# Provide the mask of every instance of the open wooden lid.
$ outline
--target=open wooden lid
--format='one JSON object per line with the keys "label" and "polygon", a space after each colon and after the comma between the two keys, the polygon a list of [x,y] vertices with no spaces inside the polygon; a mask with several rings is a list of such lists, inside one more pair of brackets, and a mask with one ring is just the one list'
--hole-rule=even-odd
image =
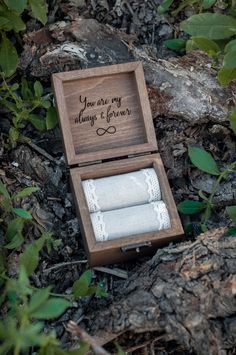
{"label": "open wooden lid", "polygon": [[92,162],[94,161],[149,152],[157,150],[157,145],[150,107],[145,82],[143,70],[141,62],[128,63],[94,68],[53,74],[52,77],[57,106],[65,148],[66,157],[69,165]]}

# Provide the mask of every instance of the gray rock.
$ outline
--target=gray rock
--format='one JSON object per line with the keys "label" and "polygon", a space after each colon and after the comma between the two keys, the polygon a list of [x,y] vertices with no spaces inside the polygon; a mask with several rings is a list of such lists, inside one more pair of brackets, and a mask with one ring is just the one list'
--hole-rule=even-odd
{"label": "gray rock", "polygon": [[52,37],[64,39],[62,43],[47,45],[47,51],[33,50],[28,41],[21,59],[21,67],[28,65],[30,72],[34,76],[48,79],[53,72],[91,67],[139,60],[143,62],[146,80],[156,92],[162,101],[161,110],[154,111],[154,116],[172,117],[181,120],[187,121],[190,126],[204,122],[213,122],[218,124],[227,120],[229,112],[233,89],[231,88],[226,89],[220,86],[216,78],[216,71],[211,68],[211,60],[201,52],[194,52],[183,57],[170,60],[155,60],[145,51],[145,47],[137,47],[131,42],[134,38],[106,25],[99,24],[96,20],[79,18],[71,23],[55,24],[49,28]]}

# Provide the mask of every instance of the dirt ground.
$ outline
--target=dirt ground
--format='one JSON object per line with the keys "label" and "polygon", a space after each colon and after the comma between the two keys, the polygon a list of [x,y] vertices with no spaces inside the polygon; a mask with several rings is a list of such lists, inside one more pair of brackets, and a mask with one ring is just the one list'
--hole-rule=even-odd
{"label": "dirt ground", "polygon": [[[120,1],[92,0],[87,3],[83,0],[60,1],[54,0],[49,4],[49,25],[42,29],[35,27],[35,20],[30,20],[23,38],[19,75],[24,75],[33,80],[40,79],[50,93],[50,73],[55,72],[134,60],[138,59],[143,61],[159,150],[162,158],[176,203],[186,199],[198,199],[198,190],[209,193],[215,178],[203,173],[191,166],[187,156],[188,144],[203,147],[211,152],[221,167],[235,160],[236,152],[236,139],[229,128],[228,113],[235,99],[233,85],[227,89],[221,88],[216,80],[216,74],[209,59],[202,53],[180,57],[164,47],[163,41],[174,36],[178,30],[176,19],[168,15],[160,17],[156,10],[160,0],[140,1]],[[34,184],[40,187],[40,191],[22,201],[22,207],[31,211],[38,224],[47,230],[53,232],[54,238],[61,240],[61,245],[49,255],[44,250],[41,254],[40,265],[31,278],[36,288],[54,284],[54,293],[70,293],[72,284],[88,266],[87,264],[69,181],[69,169],[64,158],[60,128],[41,134],[31,127],[27,127],[26,135],[32,139],[29,144],[20,144],[9,152],[4,146],[4,136],[9,126],[9,118],[7,113],[2,112],[3,117],[0,123],[2,133],[0,155],[1,162],[0,175],[12,192]],[[127,279],[143,266],[151,258],[144,258],[133,261],[94,269],[94,281],[103,283],[108,294],[108,298],[88,297],[79,301],[58,320],[47,323],[45,330],[55,329],[64,346],[72,346],[73,340],[65,329],[65,324],[71,319],[90,332],[93,312],[101,315],[118,296]],[[119,338],[119,343],[131,353],[172,354],[191,354],[174,340],[163,341],[159,332],[147,332],[134,336],[128,333]],[[224,182],[215,197],[216,208],[208,224],[209,229],[231,226],[231,220],[223,213],[225,206],[236,204],[236,177],[232,176]],[[9,254],[7,261],[10,275],[16,275],[20,249]],[[193,220],[188,216],[181,216],[184,225]],[[185,237],[186,241],[194,241],[197,233]],[[35,237],[39,236],[39,230],[32,226]],[[177,22],[186,16],[183,12]],[[5,237],[0,230],[0,240]],[[188,88],[187,79],[192,83]]]}

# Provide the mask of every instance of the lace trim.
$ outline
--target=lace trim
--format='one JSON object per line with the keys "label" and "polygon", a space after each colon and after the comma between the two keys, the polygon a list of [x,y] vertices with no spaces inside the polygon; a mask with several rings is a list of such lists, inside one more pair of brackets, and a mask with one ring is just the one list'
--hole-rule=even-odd
{"label": "lace trim", "polygon": [[99,205],[95,187],[94,180],[91,179],[83,181],[83,186],[87,202],[88,206],[90,212],[95,212],[100,210],[100,206]]}
{"label": "lace trim", "polygon": [[106,228],[105,223],[103,219],[103,213],[99,211],[91,215],[94,217],[92,218],[94,231],[96,241],[101,242],[108,240],[108,233],[106,232]]}
{"label": "lace trim", "polygon": [[156,212],[157,220],[158,221],[160,225],[159,229],[161,230],[163,229],[167,229],[171,227],[170,219],[168,211],[164,202],[163,201],[160,201],[156,202],[151,202],[155,212]]}
{"label": "lace trim", "polygon": [[149,198],[148,202],[156,201],[161,199],[161,193],[160,188],[159,181],[154,169],[143,169],[141,170],[145,176],[145,181],[147,185],[148,189]]}

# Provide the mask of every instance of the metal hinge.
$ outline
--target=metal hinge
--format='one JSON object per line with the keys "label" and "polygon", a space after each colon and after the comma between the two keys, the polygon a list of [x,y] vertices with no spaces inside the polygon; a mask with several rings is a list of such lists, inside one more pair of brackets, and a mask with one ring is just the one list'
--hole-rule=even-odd
{"label": "metal hinge", "polygon": [[146,155],[150,155],[152,153],[150,152],[142,152],[144,153],[140,153],[132,154],[128,155],[128,158],[132,158]]}
{"label": "metal hinge", "polygon": [[151,247],[151,242],[144,242],[142,243],[132,244],[127,246],[121,247],[121,251],[123,252],[136,251],[138,254],[140,251],[140,249],[145,248]]}
{"label": "metal hinge", "polygon": [[86,162],[78,164],[79,167],[82,167],[91,165],[98,164],[102,163],[102,160],[95,160],[97,161],[87,162]]}

